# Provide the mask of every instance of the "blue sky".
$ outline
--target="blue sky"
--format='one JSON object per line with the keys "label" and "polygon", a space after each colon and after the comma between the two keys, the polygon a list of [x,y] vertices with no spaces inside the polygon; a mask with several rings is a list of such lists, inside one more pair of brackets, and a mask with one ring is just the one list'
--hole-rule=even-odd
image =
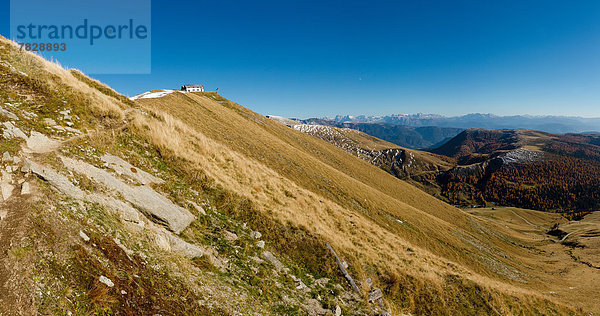
{"label": "blue sky", "polygon": [[[457,1],[200,1],[178,2],[153,0],[152,5],[152,73],[148,75],[92,75],[125,95],[133,95],[152,89],[177,88],[184,83],[203,83],[210,91],[218,87],[223,95],[260,113],[299,117],[328,116],[338,114],[437,113],[448,115],[457,115],[475,112],[509,115],[514,114],[600,116],[600,1]],[[9,35],[8,1],[4,0],[0,12],[0,34]]]}

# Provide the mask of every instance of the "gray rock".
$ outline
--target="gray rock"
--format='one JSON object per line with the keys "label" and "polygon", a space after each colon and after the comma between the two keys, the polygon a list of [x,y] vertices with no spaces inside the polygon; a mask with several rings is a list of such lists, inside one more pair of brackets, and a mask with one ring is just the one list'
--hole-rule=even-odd
{"label": "gray rock", "polygon": [[262,241],[258,241],[257,244],[257,246],[260,248],[264,248],[265,244],[265,242],[261,240]]}
{"label": "gray rock", "polygon": [[9,152],[7,150],[5,153],[4,151],[2,158],[2,162],[7,162],[11,160],[11,156]]}
{"label": "gray rock", "polygon": [[326,315],[331,313],[331,311],[323,308],[321,303],[317,300],[312,298],[304,301],[304,303],[301,307],[310,315]]}
{"label": "gray rock", "polygon": [[114,287],[114,283],[108,278],[102,275],[99,277],[99,281],[109,287]]}
{"label": "gray rock", "polygon": [[238,236],[236,234],[226,230],[224,232],[224,238],[229,241],[234,241],[238,239]]}
{"label": "gray rock", "polygon": [[19,120],[19,118],[13,113],[4,109],[0,108],[0,115],[4,116],[12,120]]}
{"label": "gray rock", "polygon": [[122,175],[135,180],[141,184],[146,185],[151,183],[155,183],[159,184],[164,183],[164,180],[156,177],[140,169],[135,167],[120,157],[108,154],[106,154],[101,157],[101,161],[105,162],[108,167],[114,170],[117,174]]}
{"label": "gray rock", "polygon": [[22,169],[21,167],[21,172],[23,173],[27,173],[31,172],[31,168],[30,161],[26,159],[24,162]]}
{"label": "gray rock", "polygon": [[382,291],[378,288],[375,289],[369,292],[368,298],[369,302],[375,302],[382,298],[383,296],[383,295]]}
{"label": "gray rock", "polygon": [[45,125],[49,126],[53,127],[51,126],[55,126],[58,124],[51,118],[44,118],[43,121]]}
{"label": "gray rock", "polygon": [[304,283],[302,280],[298,280],[298,285],[296,287],[297,290],[301,290],[308,289],[308,288]]}
{"label": "gray rock", "polygon": [[31,188],[29,183],[28,182],[24,182],[21,186],[21,195],[31,194]]}
{"label": "gray rock", "polygon": [[26,134],[24,133],[10,122],[3,122],[2,125],[4,126],[3,137],[8,139],[15,138],[21,138],[25,140],[29,139],[28,138]]}
{"label": "gray rock", "polygon": [[8,183],[1,183],[0,185],[0,189],[2,197],[4,201],[8,200],[12,195],[13,190],[14,188],[15,187]]}
{"label": "gray rock", "polygon": [[206,215],[206,213],[202,206],[201,206],[196,203],[192,201],[188,201],[188,203],[192,205],[200,214],[205,215]]}
{"label": "gray rock", "polygon": [[262,235],[261,233],[257,231],[253,231],[251,234],[251,238],[258,239],[259,239],[263,236]]}
{"label": "gray rock", "polygon": [[79,235],[85,242],[89,242],[90,241],[90,237],[82,231],[79,231]]}
{"label": "gray rock", "polygon": [[12,180],[12,175],[11,171],[4,170],[0,170],[1,176],[2,174],[1,181],[5,183],[10,183]]}
{"label": "gray rock", "polygon": [[68,178],[55,172],[50,168],[42,166],[30,160],[26,159],[22,170],[28,170],[28,172],[32,172],[47,181],[61,192],[74,199],[85,200],[94,203],[98,203],[106,207],[119,211],[122,218],[126,221],[143,224],[140,220],[138,211],[128,204],[119,200],[99,194],[87,194],[70,182]]}
{"label": "gray rock", "polygon": [[26,143],[28,151],[35,153],[44,153],[51,152],[59,148],[61,144],[59,141],[52,139],[41,133],[35,131],[31,131],[31,136],[27,138]]}
{"label": "gray rock", "polygon": [[315,284],[316,284],[321,287],[324,287],[329,283],[330,279],[328,278],[321,278],[316,280],[315,279]]}
{"label": "gray rock", "polygon": [[273,264],[277,271],[281,271],[285,268],[283,264],[270,252],[268,251],[264,251],[262,254],[263,257],[272,264]]}
{"label": "gray rock", "polygon": [[202,257],[204,254],[204,250],[197,246],[189,243],[183,240],[169,232],[166,232],[167,236],[168,236],[170,245],[172,250],[181,254],[187,257],[192,258]]}
{"label": "gray rock", "polygon": [[342,311],[339,305],[336,305],[335,308],[335,316],[340,316],[342,315]]}
{"label": "gray rock", "polygon": [[178,234],[184,230],[195,218],[188,210],[176,205],[164,196],[156,192],[152,188],[145,186],[131,186],[118,179],[114,176],[105,170],[100,169],[85,162],[65,157],[60,157],[65,166],[75,172],[85,175],[92,180],[102,184],[120,193],[122,197],[146,214],[150,220],[166,226],[171,230]]}

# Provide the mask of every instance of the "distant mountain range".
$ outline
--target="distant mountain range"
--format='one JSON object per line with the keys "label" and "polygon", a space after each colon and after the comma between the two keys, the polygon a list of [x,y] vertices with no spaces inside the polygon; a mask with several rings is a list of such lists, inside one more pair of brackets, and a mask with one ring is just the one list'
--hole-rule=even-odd
{"label": "distant mountain range", "polygon": [[339,123],[381,123],[416,127],[429,126],[448,127],[464,129],[473,128],[500,129],[529,129],[542,131],[552,133],[565,133],[600,132],[600,118],[590,118],[563,116],[532,116],[526,115],[504,116],[499,116],[491,114],[484,114],[476,113],[462,116],[448,117],[435,114],[397,114],[385,116],[369,116],[361,115],[359,116],[339,115],[333,118],[326,118]]}

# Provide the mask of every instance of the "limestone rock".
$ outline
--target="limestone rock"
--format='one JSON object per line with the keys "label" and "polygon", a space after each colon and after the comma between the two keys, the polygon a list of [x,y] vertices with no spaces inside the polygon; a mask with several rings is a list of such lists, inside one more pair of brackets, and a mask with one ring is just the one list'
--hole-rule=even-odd
{"label": "limestone rock", "polygon": [[162,228],[156,232],[155,238],[155,242],[160,249],[164,251],[171,251],[176,252],[186,257],[193,258],[202,257],[205,253],[203,249],[195,245],[189,243],[176,236],[172,233]]}
{"label": "limestone rock", "polygon": [[79,231],[79,235],[85,242],[89,242],[90,241],[90,237],[82,231]]}
{"label": "limestone rock", "polygon": [[171,246],[167,237],[166,234],[162,234],[158,233],[160,234],[156,234],[155,238],[155,242],[159,249],[163,250],[164,251],[171,251]]}
{"label": "limestone rock", "polygon": [[120,157],[108,154],[104,154],[100,159],[110,168],[114,170],[117,174],[122,175],[135,180],[141,184],[146,185],[151,183],[155,183],[159,184],[164,183],[164,180],[156,177],[140,169],[135,167]]}
{"label": "limestone rock", "polygon": [[234,233],[230,232],[226,230],[224,233],[224,238],[229,241],[234,241],[238,239],[238,236]]}
{"label": "limestone rock", "polygon": [[28,182],[24,182],[21,186],[21,195],[31,194],[31,188],[29,183]]}
{"label": "limestone rock", "polygon": [[285,268],[283,264],[270,252],[268,251],[264,251],[262,254],[263,257],[272,264],[273,264],[277,271],[281,271]]}
{"label": "limestone rock", "polygon": [[259,239],[263,236],[262,235],[261,233],[257,231],[253,231],[251,234],[251,238],[258,239]]}
{"label": "limestone rock", "polygon": [[169,232],[167,232],[172,250],[177,252],[187,257],[191,258],[202,257],[204,254],[204,250],[197,246],[189,243],[183,240]]}
{"label": "limestone rock", "polygon": [[260,248],[264,248],[265,244],[265,242],[261,240],[262,241],[258,241],[257,244],[257,246]]}
{"label": "limestone rock", "polygon": [[21,167],[21,172],[23,173],[27,173],[31,172],[31,167],[30,162],[29,160],[25,160],[22,169]]}
{"label": "limestone rock", "polygon": [[378,300],[383,298],[383,294],[381,290],[378,288],[375,289],[369,292],[368,298],[369,302],[377,302]]}
{"label": "limestone rock", "polygon": [[113,281],[106,277],[101,275],[99,278],[99,281],[109,287],[114,287],[114,285]]}
{"label": "limestone rock", "polygon": [[8,200],[12,195],[12,194],[14,187],[14,186],[8,183],[1,183],[0,185],[0,189],[2,197],[4,201]]}
{"label": "limestone rock", "polygon": [[60,147],[60,142],[52,139],[43,134],[38,132],[32,131],[31,136],[27,138],[26,145],[30,152],[37,153],[45,153],[53,151]]}
{"label": "limestone rock", "polygon": [[7,183],[11,182],[12,180],[12,175],[11,171],[5,170],[1,170],[0,172],[2,176],[1,179],[2,182]]}
{"label": "limestone rock", "polygon": [[57,124],[53,119],[49,118],[44,118],[43,121],[45,125],[49,126],[53,127],[51,126],[56,126]]}
{"label": "limestone rock", "polygon": [[144,223],[140,220],[138,211],[134,209],[131,205],[119,200],[99,194],[87,194],[70,182],[68,178],[55,172],[51,169],[40,165],[30,160],[26,159],[22,171],[25,170],[32,172],[47,181],[53,186],[63,193],[74,199],[83,200],[95,203],[98,203],[112,209],[119,211],[122,218],[127,221],[142,225]]}
{"label": "limestone rock", "polygon": [[100,169],[85,162],[65,157],[60,157],[65,166],[75,172],[85,175],[90,179],[106,186],[119,193],[124,199],[132,204],[139,209],[153,221],[166,226],[171,230],[177,234],[183,231],[195,218],[188,210],[176,205],[168,199],[151,188],[146,186],[130,186],[114,176],[105,170]]}
{"label": "limestone rock", "polygon": [[2,158],[2,162],[7,162],[11,160],[11,156],[9,152],[7,150],[5,153],[4,151]]}
{"label": "limestone rock", "polygon": [[2,124],[4,127],[3,133],[3,137],[8,139],[15,138],[23,138],[21,139],[27,140],[28,138],[26,134],[20,130],[20,129],[10,122],[3,122]]}
{"label": "limestone rock", "polygon": [[1,115],[10,119],[15,121],[20,119],[13,113],[4,109],[0,108],[0,115]]}
{"label": "limestone rock", "polygon": [[206,215],[206,213],[203,207],[192,201],[186,201],[190,204],[201,214],[204,215]]}

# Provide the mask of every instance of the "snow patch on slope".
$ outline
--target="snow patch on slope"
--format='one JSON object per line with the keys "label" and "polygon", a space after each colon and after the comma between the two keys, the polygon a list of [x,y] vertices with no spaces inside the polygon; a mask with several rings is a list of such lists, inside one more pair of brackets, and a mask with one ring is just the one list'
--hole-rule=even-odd
{"label": "snow patch on slope", "polygon": [[160,98],[165,96],[171,93],[176,92],[176,90],[159,90],[161,91],[150,92],[146,92],[135,96],[130,98],[132,100],[143,99],[156,98]]}

